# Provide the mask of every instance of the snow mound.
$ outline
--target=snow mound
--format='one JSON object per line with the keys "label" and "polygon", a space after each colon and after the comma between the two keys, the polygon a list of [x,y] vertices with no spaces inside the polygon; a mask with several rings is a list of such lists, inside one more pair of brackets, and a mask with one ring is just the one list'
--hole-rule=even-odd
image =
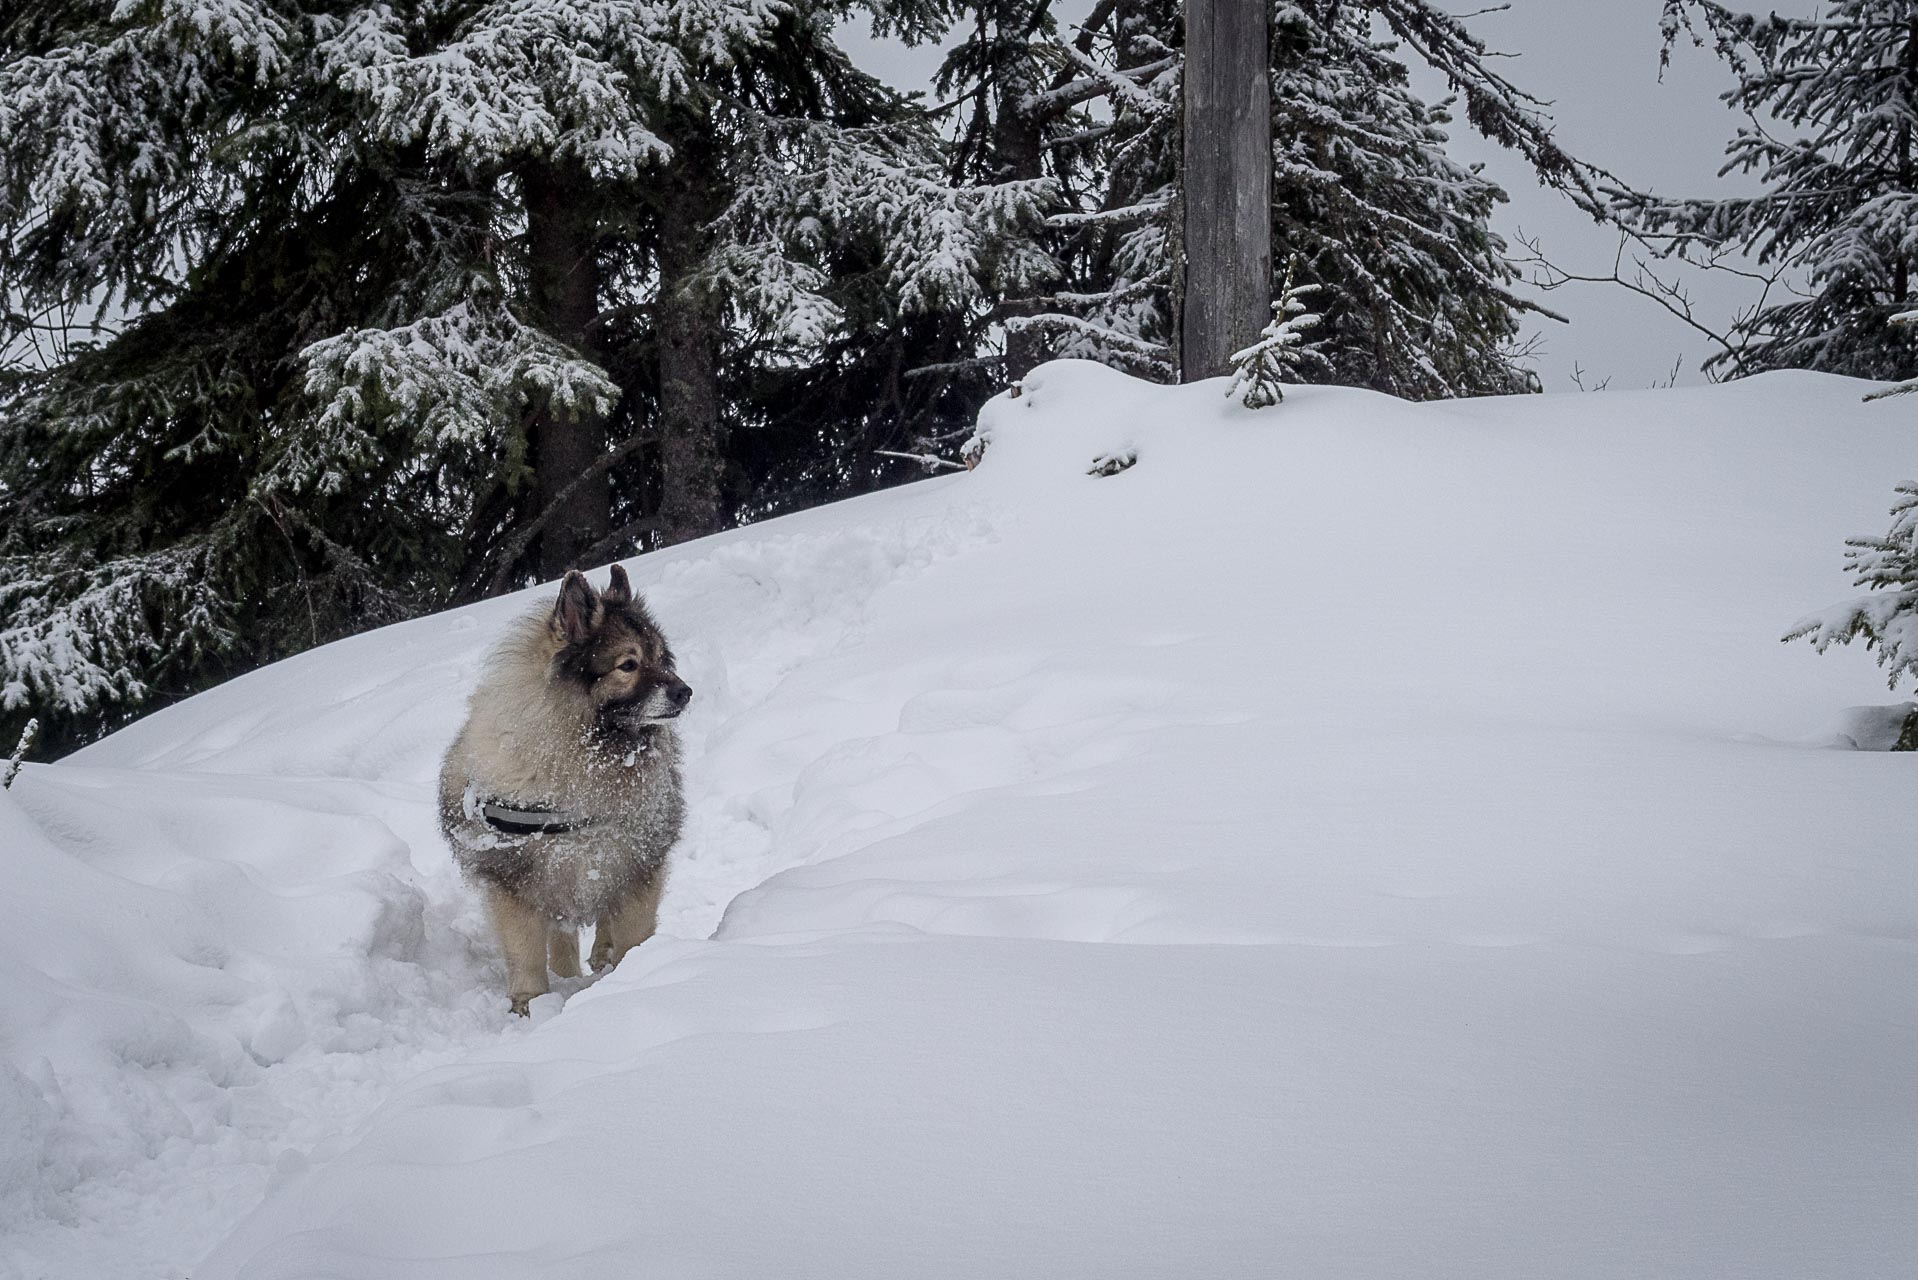
{"label": "snow mound", "polygon": [[1861,751],[1889,751],[1894,750],[1911,715],[1918,712],[1918,703],[1907,702],[1895,704],[1850,707],[1841,711],[1828,727],[1810,739],[1811,744]]}
{"label": "snow mound", "polygon": [[487,645],[547,588],[360,636],[244,677],[24,777],[0,802],[10,890],[0,905],[0,1273],[25,1277],[542,1277],[576,1269],[715,1276],[1246,1275],[1901,1276],[1917,1252],[1918,868],[1908,854],[1913,755],[1830,750],[1833,716],[1883,688],[1868,656],[1776,642],[1791,620],[1844,591],[1842,539],[1882,523],[1888,462],[1911,457],[1918,429],[1896,402],[1862,405],[1855,382],[1781,374],[1716,388],[1409,405],[1362,391],[1301,387],[1259,413],[1226,400],[1221,381],[1171,389],[1062,361],[985,409],[978,468],[629,561],[697,692],[685,721],[690,814],[656,938],[600,982],[564,984],[526,1020],[507,1018],[494,946],[434,831],[430,783]]}

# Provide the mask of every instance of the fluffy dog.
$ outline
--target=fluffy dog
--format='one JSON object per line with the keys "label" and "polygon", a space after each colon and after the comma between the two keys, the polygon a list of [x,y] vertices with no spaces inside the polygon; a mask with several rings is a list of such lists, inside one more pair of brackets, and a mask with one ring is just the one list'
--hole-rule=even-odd
{"label": "fluffy dog", "polygon": [[668,853],[680,834],[684,807],[675,722],[692,691],[677,675],[672,651],[620,566],[612,566],[610,586],[601,594],[577,570],[566,574],[554,609],[536,611],[517,622],[491,656],[471,700],[468,719],[444,758],[439,791],[441,826],[462,868],[481,885],[504,952],[511,1010],[525,1016],[531,999],[549,990],[548,969],[562,977],[580,976],[577,927],[596,924],[590,962],[595,971],[612,965],[654,932]]}

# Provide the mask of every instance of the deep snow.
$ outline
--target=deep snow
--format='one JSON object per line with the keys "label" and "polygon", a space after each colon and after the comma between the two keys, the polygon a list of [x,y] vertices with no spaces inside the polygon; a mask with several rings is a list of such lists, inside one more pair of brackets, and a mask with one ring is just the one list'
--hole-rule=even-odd
{"label": "deep snow", "polygon": [[[1916,756],[1851,750],[1889,695],[1866,655],[1776,642],[1793,619],[1850,593],[1838,565],[1845,535],[1878,530],[1918,437],[1908,405],[1859,403],[1863,384],[1797,373],[1702,389],[1408,405],[1356,391],[1304,387],[1256,415],[1228,404],[1216,383],[1165,389],[1063,362],[987,408],[980,468],[629,561],[697,693],[685,724],[691,814],[656,938],[605,979],[509,1019],[492,942],[433,829],[430,784],[486,645],[544,590],[375,632],[266,669],[147,719],[56,766],[30,768],[0,804],[8,888],[0,913],[0,1264],[21,1277],[542,1277],[581,1269],[660,1276],[1910,1276],[1918,1253],[1918,879],[1908,822]],[[1089,477],[1096,458],[1133,451],[1135,467]]]}

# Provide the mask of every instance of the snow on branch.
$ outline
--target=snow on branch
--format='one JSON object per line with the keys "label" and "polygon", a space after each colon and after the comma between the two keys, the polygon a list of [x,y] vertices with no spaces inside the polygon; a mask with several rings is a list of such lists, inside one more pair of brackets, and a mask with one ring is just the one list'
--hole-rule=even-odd
{"label": "snow on branch", "polygon": [[1156,198],[1110,209],[1053,214],[1046,219],[1046,225],[1056,229],[1072,229],[1084,227],[1125,227],[1153,221],[1165,215],[1172,206],[1170,198]]}
{"label": "snow on branch", "polygon": [[1918,679],[1918,481],[1898,486],[1900,497],[1892,509],[1893,523],[1885,537],[1848,539],[1847,566],[1855,574],[1855,584],[1873,589],[1871,594],[1850,600],[1797,621],[1781,639],[1788,641],[1805,638],[1821,653],[1831,646],[1861,638],[1887,673],[1887,684],[1895,688],[1901,675]]}
{"label": "snow on branch", "polygon": [[[841,332],[846,318],[843,309],[823,293],[830,281],[827,273],[811,263],[797,260],[778,243],[761,240],[722,244],[713,252],[697,286],[717,289],[743,313],[773,327],[775,337],[784,344],[801,348],[820,345]],[[793,239],[807,241],[806,227],[796,228]]]}
{"label": "snow on branch", "polygon": [[[237,104],[266,86],[286,83],[304,32],[277,6],[250,0],[158,0],[154,3],[80,6],[90,17],[21,18],[0,42],[0,255],[10,256],[57,229],[62,299],[74,301],[119,291],[151,296],[168,274],[163,266],[182,243],[207,234],[206,217],[231,196],[233,156],[205,145],[229,125]],[[56,37],[43,49],[24,24],[43,24],[52,30],[86,22],[85,36]],[[186,120],[199,122],[198,132],[175,127]]]}
{"label": "snow on branch", "polygon": [[0,559],[0,615],[8,620],[0,630],[0,707],[10,712],[32,705],[61,713],[82,714],[110,702],[138,702],[148,691],[135,670],[152,670],[167,658],[196,649],[224,649],[236,642],[223,599],[206,577],[208,542],[198,540],[157,551],[87,565],[19,555]]}
{"label": "snow on branch", "polygon": [[[1026,317],[1009,317],[1004,322],[1007,329],[1013,331],[1025,330],[1079,339],[1100,357],[1114,364],[1158,377],[1170,377],[1173,367],[1170,349],[1163,344],[1150,341],[1128,332],[1073,315],[1053,312]],[[1068,347],[1063,354],[1077,354]]]}
{"label": "snow on branch", "polygon": [[837,307],[818,292],[826,277],[808,264],[823,251],[856,235],[868,235],[882,246],[889,285],[904,312],[987,308],[994,292],[1032,287],[1050,277],[1054,266],[1023,233],[1042,222],[1045,207],[1058,197],[1051,178],[969,187],[956,185],[944,174],[931,136],[897,127],[857,128],[761,116],[748,121],[749,144],[758,154],[717,226],[733,247],[717,256],[707,275],[742,285],[751,271],[767,273],[767,286],[746,291],[753,306],[800,333],[837,323]]}
{"label": "snow on branch", "polygon": [[603,370],[542,332],[519,322],[506,307],[495,303],[462,301],[442,312],[395,328],[362,328],[317,342],[300,353],[307,368],[305,391],[318,407],[313,415],[290,439],[266,486],[339,491],[347,471],[369,464],[380,455],[379,434],[398,426],[433,445],[478,441],[510,432],[522,409],[535,397],[564,412],[605,415],[620,395]]}
{"label": "snow on branch", "polygon": [[1140,87],[1179,66],[1179,58],[1169,55],[1133,68],[1116,69],[1103,65],[1073,46],[1065,45],[1059,50],[1081,74],[1076,79],[1027,95],[1020,103],[1021,109],[1030,114],[1052,114],[1095,98],[1114,97],[1147,116],[1171,113],[1173,105],[1168,99]]}
{"label": "snow on branch", "polygon": [[431,153],[474,162],[501,161],[528,154],[571,156],[600,172],[627,177],[671,152],[644,121],[645,103],[686,99],[699,93],[704,68],[730,67],[744,50],[764,42],[786,7],[777,0],[499,0],[480,6],[456,26],[449,37],[420,50],[418,26],[410,10],[382,5],[360,6],[318,48],[331,79],[366,102],[370,130],[397,146],[424,142]]}
{"label": "snow on branch", "polygon": [[928,475],[940,469],[963,471],[968,469],[964,464],[952,461],[932,453],[916,453],[882,449],[873,451],[876,455],[909,461],[920,465]]}

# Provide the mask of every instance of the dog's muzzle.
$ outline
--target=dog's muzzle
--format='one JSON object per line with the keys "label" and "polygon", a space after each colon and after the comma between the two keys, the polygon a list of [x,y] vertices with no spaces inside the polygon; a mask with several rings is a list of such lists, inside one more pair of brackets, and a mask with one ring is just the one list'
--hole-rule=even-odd
{"label": "dog's muzzle", "polygon": [[678,717],[691,700],[691,687],[675,677],[652,686],[638,697],[604,707],[600,716],[609,723],[630,732],[669,721]]}

